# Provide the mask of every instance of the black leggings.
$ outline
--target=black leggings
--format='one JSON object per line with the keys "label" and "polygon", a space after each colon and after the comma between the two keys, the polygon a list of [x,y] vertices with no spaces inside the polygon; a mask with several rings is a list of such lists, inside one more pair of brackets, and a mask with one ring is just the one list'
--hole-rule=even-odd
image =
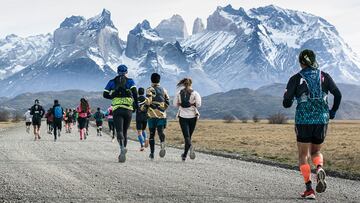
{"label": "black leggings", "polygon": [[114,122],[112,121],[108,121],[109,130],[112,131],[113,137],[114,139],[115,135]]}
{"label": "black leggings", "polygon": [[197,121],[197,118],[185,118],[179,117],[179,121],[180,125],[183,135],[185,143],[184,155],[187,155],[188,151],[191,146],[191,141],[192,135],[195,129]]}
{"label": "black leggings", "polygon": [[130,110],[125,109],[121,108],[119,108],[114,111],[113,112],[113,116],[114,124],[116,131],[117,135],[117,139],[121,147],[122,140],[125,148],[127,145],[127,131],[130,126],[131,121],[132,117],[132,111]]}
{"label": "black leggings", "polygon": [[61,132],[62,126],[62,121],[61,119],[57,119],[55,118],[53,122],[54,134],[54,138],[57,139],[58,131]]}
{"label": "black leggings", "polygon": [[150,145],[151,153],[154,153],[155,151],[155,135],[157,129],[157,131],[159,136],[160,142],[164,142],[165,141],[165,137],[164,130],[165,126],[158,126],[155,128],[149,128],[150,134],[149,141]]}

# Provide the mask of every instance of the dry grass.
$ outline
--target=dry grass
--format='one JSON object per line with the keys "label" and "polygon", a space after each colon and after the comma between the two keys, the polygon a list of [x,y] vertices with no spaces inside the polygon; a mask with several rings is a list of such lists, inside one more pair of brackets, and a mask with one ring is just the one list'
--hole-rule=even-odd
{"label": "dry grass", "polygon": [[0,122],[0,128],[1,130],[9,128],[14,126],[18,124],[17,123],[11,122]]}
{"label": "dry grass", "polygon": [[[275,125],[268,124],[264,121],[257,123],[250,122],[246,123],[237,122],[231,123],[225,123],[222,121],[199,121],[195,132],[193,136],[193,142],[198,149],[218,151],[242,154],[244,156],[251,156],[260,157],[279,162],[293,165],[297,165],[297,150],[296,141],[293,124]],[[324,155],[326,168],[339,171],[344,171],[360,175],[360,121],[340,121],[329,124],[328,134],[323,147],[322,151]],[[178,122],[174,121],[170,121],[166,130],[167,142],[179,146],[183,144],[183,139]]]}

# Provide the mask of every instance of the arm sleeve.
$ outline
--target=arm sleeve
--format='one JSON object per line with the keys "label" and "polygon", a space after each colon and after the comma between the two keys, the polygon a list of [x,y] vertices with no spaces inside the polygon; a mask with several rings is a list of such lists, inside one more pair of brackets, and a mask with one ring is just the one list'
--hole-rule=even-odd
{"label": "arm sleeve", "polygon": [[292,106],[295,95],[296,90],[297,86],[297,81],[295,76],[291,77],[288,83],[284,94],[283,101],[283,106],[286,108],[290,108]]}
{"label": "arm sleeve", "polygon": [[330,93],[334,95],[334,100],[333,105],[331,109],[331,110],[336,112],[338,109],[340,105],[342,97],[342,95],[339,89],[333,80],[330,76],[331,75],[325,74],[326,85],[327,83]]}
{"label": "arm sleeve", "polygon": [[135,109],[134,110],[138,109],[139,108],[138,103],[138,96],[137,89],[135,85],[135,84],[131,87],[131,91],[133,96],[134,101],[134,105]]}
{"label": "arm sleeve", "polygon": [[195,92],[195,96],[196,106],[197,108],[201,107],[202,103],[202,100],[200,94],[197,92]]}

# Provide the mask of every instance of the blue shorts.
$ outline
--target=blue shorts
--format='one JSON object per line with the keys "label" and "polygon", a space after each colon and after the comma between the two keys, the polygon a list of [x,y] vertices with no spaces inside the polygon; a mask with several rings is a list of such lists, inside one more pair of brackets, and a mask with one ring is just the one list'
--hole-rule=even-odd
{"label": "blue shorts", "polygon": [[151,128],[155,128],[159,126],[164,126],[165,129],[167,123],[167,119],[165,118],[160,118],[162,119],[156,118],[149,118],[148,121],[148,127]]}

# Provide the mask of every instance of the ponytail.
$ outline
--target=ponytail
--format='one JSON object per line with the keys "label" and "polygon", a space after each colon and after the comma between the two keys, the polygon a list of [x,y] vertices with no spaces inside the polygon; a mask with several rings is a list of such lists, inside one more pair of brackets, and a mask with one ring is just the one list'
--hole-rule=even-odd
{"label": "ponytail", "polygon": [[184,78],[178,82],[177,86],[178,88],[182,86],[183,86],[186,91],[190,91],[190,88],[192,84],[192,79],[190,78]]}

